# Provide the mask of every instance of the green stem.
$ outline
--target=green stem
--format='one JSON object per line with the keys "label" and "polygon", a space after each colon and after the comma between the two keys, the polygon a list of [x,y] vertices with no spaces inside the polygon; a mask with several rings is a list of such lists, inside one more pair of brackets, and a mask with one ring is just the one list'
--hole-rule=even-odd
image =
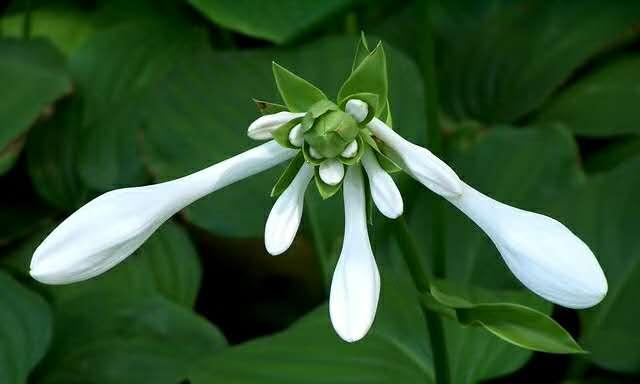
{"label": "green stem", "polygon": [[[403,216],[396,220],[395,231],[399,245],[405,260],[408,266],[413,280],[420,294],[429,293],[430,277],[428,276],[414,239],[410,232],[408,225]],[[450,373],[448,361],[448,355],[442,321],[438,314],[431,311],[422,306],[430,339],[432,354],[436,383],[441,384],[446,384],[450,383]]]}
{"label": "green stem", "polygon": [[31,1],[27,0],[28,1],[25,1],[26,10],[25,10],[22,28],[23,39],[30,39],[31,35],[32,23],[32,12]]}
{"label": "green stem", "polygon": [[330,287],[328,259],[329,260],[328,250],[325,245],[326,243],[315,214],[307,200],[305,202],[305,213],[306,227],[307,227],[311,237],[317,261],[321,276],[324,295],[328,296]]}

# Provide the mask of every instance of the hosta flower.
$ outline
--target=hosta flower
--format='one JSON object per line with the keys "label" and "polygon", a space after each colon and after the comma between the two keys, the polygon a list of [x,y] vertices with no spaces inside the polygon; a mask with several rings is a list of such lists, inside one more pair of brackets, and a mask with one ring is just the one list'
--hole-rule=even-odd
{"label": "hosta flower", "polygon": [[367,232],[366,197],[370,197],[380,213],[393,219],[403,214],[403,199],[390,173],[402,170],[429,189],[446,199],[472,219],[493,241],[509,268],[526,287],[549,301],[571,308],[584,308],[597,304],[606,294],[607,282],[595,257],[588,247],[566,227],[551,218],[504,205],[477,191],[462,181],[452,169],[428,150],[406,140],[392,129],[390,108],[387,98],[386,60],[381,44],[370,52],[363,40],[359,46],[351,73],[339,91],[337,102],[330,101],[318,88],[274,63],[275,80],[285,105],[257,102],[264,114],[248,127],[248,135],[255,140],[269,140],[264,144],[193,174],[175,180],[148,186],[115,190],[98,197],[81,208],[60,224],[35,251],[31,264],[31,276],[44,283],[63,284],[87,279],[106,271],[130,255],[167,219],[196,200],[230,184],[290,160],[271,192],[276,199],[265,226],[265,247],[270,254],[277,255],[286,251],[294,241],[303,213],[303,201],[310,182],[324,199],[330,198],[343,189],[345,226],[342,248],[332,281],[329,303],[330,318],[339,336],[350,342],[361,339],[373,324],[379,297],[380,277]]}

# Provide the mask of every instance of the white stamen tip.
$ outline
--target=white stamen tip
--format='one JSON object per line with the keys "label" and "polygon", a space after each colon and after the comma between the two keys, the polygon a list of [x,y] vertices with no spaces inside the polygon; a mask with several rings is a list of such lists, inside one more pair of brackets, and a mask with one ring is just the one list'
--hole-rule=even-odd
{"label": "white stamen tip", "polygon": [[345,173],[343,164],[339,161],[335,159],[328,159],[321,163],[319,167],[319,172],[321,180],[327,184],[333,186],[337,185],[341,182],[343,178]]}
{"label": "white stamen tip", "polygon": [[266,140],[272,138],[272,134],[277,128],[295,118],[304,116],[304,113],[295,113],[285,111],[263,116],[257,119],[252,123],[250,125],[246,134],[251,138],[257,140]]}
{"label": "white stamen tip", "polygon": [[310,146],[309,147],[309,153],[312,158],[317,159],[323,159],[323,157],[314,147]]}
{"label": "white stamen tip", "polygon": [[351,158],[355,157],[358,152],[359,147],[358,146],[356,139],[349,144],[347,146],[343,151],[340,156],[347,158]]}
{"label": "white stamen tip", "polygon": [[359,123],[365,120],[368,114],[368,107],[367,103],[357,99],[352,99],[347,101],[345,109],[347,113],[354,117],[355,120]]}
{"label": "white stamen tip", "polygon": [[300,147],[302,146],[304,141],[303,134],[303,129],[301,124],[296,124],[290,131],[288,137],[289,141],[292,145],[296,147]]}
{"label": "white stamen tip", "polygon": [[495,245],[512,273],[528,288],[545,299],[565,307],[580,309],[594,306],[604,298],[608,289],[606,278],[595,256],[586,244],[561,223],[547,216],[515,208],[499,202],[484,195],[463,183],[464,193],[458,197],[449,198],[450,202],[458,208],[484,230]]}

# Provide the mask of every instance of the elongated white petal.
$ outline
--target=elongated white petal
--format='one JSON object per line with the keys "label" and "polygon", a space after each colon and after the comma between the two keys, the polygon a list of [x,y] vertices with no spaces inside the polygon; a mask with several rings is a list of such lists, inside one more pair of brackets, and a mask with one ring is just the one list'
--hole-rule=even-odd
{"label": "elongated white petal", "polygon": [[165,221],[179,210],[205,195],[237,181],[270,168],[294,156],[297,151],[284,148],[275,142],[271,141],[193,174],[172,181],[141,187],[119,189],[104,194],[91,201],[63,221],[42,243],[36,250],[31,261],[31,276],[44,283],[61,284],[84,280],[95,276],[113,267],[132,253]]}
{"label": "elongated white petal", "polygon": [[305,192],[310,181],[313,176],[313,167],[306,162],[301,168],[296,176],[284,192],[279,196],[268,217],[265,228],[265,245],[268,252],[272,255],[278,255],[284,252],[289,248],[293,241],[297,232],[302,216]]}
{"label": "elongated white petal", "polygon": [[335,159],[327,159],[320,164],[319,169],[319,173],[321,180],[327,184],[332,186],[336,185],[340,183],[344,177],[344,165],[339,161]]}
{"label": "elongated white petal", "polygon": [[403,202],[402,197],[395,183],[389,174],[382,169],[375,156],[371,151],[366,151],[363,156],[361,161],[366,171],[368,178],[371,192],[371,196],[378,210],[385,216],[392,219],[399,217],[403,212]]}
{"label": "elongated white petal", "polygon": [[257,140],[266,140],[272,138],[272,132],[280,126],[295,118],[304,116],[304,113],[295,113],[284,111],[276,113],[262,116],[249,125],[247,133],[250,138]]}
{"label": "elongated white petal", "polygon": [[364,337],[372,325],[377,308],[380,288],[380,279],[378,270],[369,241],[367,230],[364,189],[361,169],[358,165],[349,167],[344,184],[345,231],[342,249],[332,280],[329,304],[331,321],[338,335],[347,342],[354,342]]}
{"label": "elongated white petal", "polygon": [[549,217],[509,206],[492,199],[464,184],[464,192],[458,197],[449,199],[451,203],[461,210],[486,232],[496,246],[510,270],[525,286],[537,294],[550,301],[569,308],[587,308],[599,303],[607,293],[607,280],[595,256],[586,244],[561,223]]}
{"label": "elongated white petal", "polygon": [[398,134],[377,118],[374,118],[368,125],[376,137],[383,141],[398,155],[402,162],[401,165],[406,172],[418,181],[434,192],[445,197],[451,197],[456,196],[462,193],[462,183],[454,171],[445,163],[426,149],[408,141]]}

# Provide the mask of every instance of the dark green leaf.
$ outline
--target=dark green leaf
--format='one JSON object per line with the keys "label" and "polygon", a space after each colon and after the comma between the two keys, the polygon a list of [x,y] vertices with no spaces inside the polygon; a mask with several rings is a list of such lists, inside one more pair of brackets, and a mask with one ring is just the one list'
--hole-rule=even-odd
{"label": "dark green leaf", "polygon": [[201,359],[212,355],[225,347],[226,342],[222,334],[212,325],[189,310],[158,296],[152,296],[140,301],[109,297],[97,300],[91,295],[84,295],[67,302],[56,311],[56,332],[53,347],[37,371],[37,382],[44,384],[83,384],[88,382],[98,384],[142,383],[175,384],[184,379],[192,366]]}
{"label": "dark green leaf", "polygon": [[62,96],[70,92],[71,88],[70,79],[66,72],[64,58],[51,44],[44,40],[34,40],[0,39],[0,109],[0,174],[6,172],[13,164],[24,144],[24,134],[49,105]]}
{"label": "dark green leaf", "polygon": [[0,271],[0,341],[0,382],[8,384],[22,384],[27,382],[27,378],[31,371],[45,354],[49,345],[53,328],[50,310],[48,304],[39,296],[24,287],[4,272]]}
{"label": "dark green leaf", "polygon": [[305,112],[310,109],[313,105],[327,99],[322,91],[304,79],[286,69],[273,61],[272,65],[274,78],[279,92],[282,99],[291,112]]}
{"label": "dark green leaf", "polygon": [[546,106],[537,119],[543,122],[557,122],[565,125],[577,134],[588,136],[608,136],[626,134],[640,134],[640,86],[640,70],[640,55],[633,55],[620,58],[608,63],[593,73],[579,80],[571,86],[565,89]]}
{"label": "dark green leaf", "polygon": [[305,161],[301,150],[296,157],[291,161],[279,178],[273,188],[271,192],[271,197],[277,197],[288,187],[295,177]]}
{"label": "dark green leaf", "polygon": [[266,39],[278,43],[282,43],[292,39],[312,28],[331,16],[344,10],[356,1],[352,0],[325,0],[321,2],[309,2],[294,0],[280,0],[276,2],[255,0],[241,2],[230,0],[188,0],[192,5],[215,23],[231,29],[248,35]]}

